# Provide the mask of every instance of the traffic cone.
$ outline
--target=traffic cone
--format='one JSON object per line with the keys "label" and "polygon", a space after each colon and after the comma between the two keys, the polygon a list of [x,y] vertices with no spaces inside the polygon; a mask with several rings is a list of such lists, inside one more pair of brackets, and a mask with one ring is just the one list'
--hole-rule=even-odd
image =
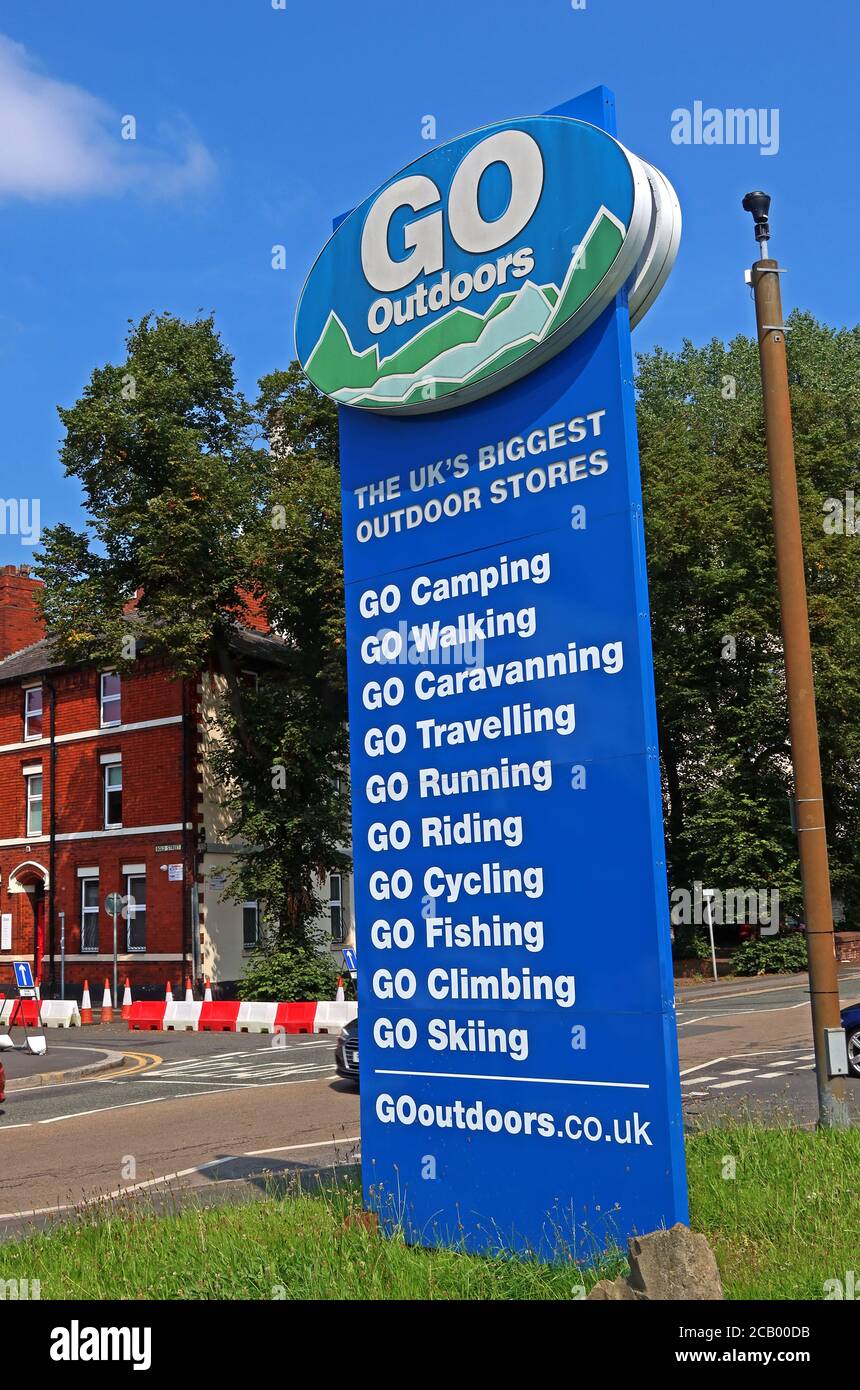
{"label": "traffic cone", "polygon": [[167,980],[166,987],[165,1002],[169,1004],[173,1002],[173,998],[172,987],[170,980]]}
{"label": "traffic cone", "polygon": [[186,981],[185,1000],[186,1003],[193,1003],[194,1001],[192,986],[190,977],[187,977]]}
{"label": "traffic cone", "polygon": [[88,982],[86,979],[84,983],[82,999],[80,1010],[81,1024],[93,1024],[93,1016]]}
{"label": "traffic cone", "polygon": [[105,982],[101,1012],[101,1023],[110,1023],[113,1019],[113,1011],[109,981],[106,977]]}
{"label": "traffic cone", "polygon": [[345,997],[344,986],[342,977],[338,976],[338,984],[336,994],[335,1002],[345,1002]]}
{"label": "traffic cone", "polygon": [[130,1016],[132,1007],[132,999],[129,978],[126,976],[121,1011],[121,1018],[125,1020]]}
{"label": "traffic cone", "polygon": [[213,1002],[213,998],[211,985],[211,981],[207,978],[205,981],[204,1002]]}

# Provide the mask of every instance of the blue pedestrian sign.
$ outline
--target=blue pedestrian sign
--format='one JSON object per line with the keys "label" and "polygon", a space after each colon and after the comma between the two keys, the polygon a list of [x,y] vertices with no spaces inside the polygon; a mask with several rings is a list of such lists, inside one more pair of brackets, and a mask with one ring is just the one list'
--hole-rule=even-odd
{"label": "blue pedestrian sign", "polygon": [[14,969],[16,981],[19,990],[33,990],[34,984],[31,965],[26,961],[16,961],[14,964]]}
{"label": "blue pedestrian sign", "polygon": [[631,314],[644,313],[668,273],[678,242],[677,202],[663,177],[616,143],[603,91],[548,117],[504,122],[428,152],[341,223],[310,275],[298,313],[298,349],[312,380],[339,402],[357,941],[364,962],[359,987],[362,1162],[366,1203],[411,1241],[579,1258],[687,1217],[658,750],[630,335]]}

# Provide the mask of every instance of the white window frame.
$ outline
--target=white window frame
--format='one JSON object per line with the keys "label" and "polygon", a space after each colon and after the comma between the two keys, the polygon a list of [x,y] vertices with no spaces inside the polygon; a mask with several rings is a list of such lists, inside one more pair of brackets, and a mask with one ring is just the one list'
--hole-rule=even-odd
{"label": "white window frame", "polygon": [[[24,692],[24,737],[25,741],[40,739],[43,735],[44,702],[44,692],[41,684],[35,686],[25,687]],[[41,700],[38,716],[40,723],[40,728],[38,732],[30,732],[29,723],[35,712],[29,711],[30,696],[36,692],[40,692]]]}
{"label": "white window frame", "polygon": [[[117,671],[108,671],[100,673],[100,727],[116,727],[122,722],[121,715],[122,687]],[[106,677],[116,677],[120,682],[120,689],[116,695],[105,696],[104,689]],[[105,704],[116,704],[120,711],[120,717],[116,719],[109,719],[105,717]]]}
{"label": "white window frame", "polygon": [[[80,948],[82,953],[97,953],[99,949],[99,873],[79,873],[80,895]],[[96,922],[95,945],[86,945],[86,930],[88,918],[94,917]],[[86,888],[93,883],[96,887],[96,901],[94,906],[86,904]]]}
{"label": "white window frame", "polygon": [[[137,910],[142,910],[146,919],[147,907],[146,900],[140,905],[135,897],[135,914],[129,913],[126,924],[126,946],[129,953],[145,954],[147,949],[146,945],[131,946],[131,930],[136,917]],[[144,879],[144,899],[148,894],[148,888],[146,882],[146,873],[144,867],[143,871],[138,871],[131,873],[125,873],[124,877],[126,897],[132,898],[131,884],[133,879]],[[144,926],[145,936],[147,924],[145,919]],[[139,866],[134,866],[135,870],[139,870]]]}
{"label": "white window frame", "polygon": [[[44,833],[43,828],[43,807],[44,799],[42,778],[43,773],[40,767],[37,771],[35,768],[24,772],[26,791],[26,832],[28,837],[35,836],[40,836]],[[31,814],[37,803],[39,808],[39,828],[35,830],[31,824]],[[40,786],[38,795],[33,794],[33,784],[36,778],[39,778]]]}
{"label": "white window frame", "polygon": [[[258,900],[248,900],[243,902],[242,907],[242,948],[244,952],[249,952],[253,951],[260,940],[261,933],[260,928],[261,924],[260,919],[260,905]],[[256,933],[253,945],[248,945],[245,935],[245,913],[247,909],[254,909],[256,916]]]}
{"label": "white window frame", "polygon": [[[331,930],[331,937],[333,942],[342,942],[346,940],[346,919],[343,875],[339,873],[332,873],[329,877],[329,910]],[[340,934],[336,936],[334,925],[334,909],[337,909],[340,915]]]}
{"label": "white window frame", "polygon": [[[110,821],[108,817],[108,791],[120,791],[121,802],[123,793],[122,770],[122,763],[120,757],[101,763],[103,783],[103,820],[105,829],[119,828],[123,825],[122,818],[118,821]],[[120,780],[119,785],[109,786],[109,775],[115,768],[119,769]]]}

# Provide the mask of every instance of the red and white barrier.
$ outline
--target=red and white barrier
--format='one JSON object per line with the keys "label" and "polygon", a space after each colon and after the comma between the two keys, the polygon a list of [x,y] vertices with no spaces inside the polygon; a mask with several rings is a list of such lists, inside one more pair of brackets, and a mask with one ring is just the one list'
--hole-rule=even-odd
{"label": "red and white barrier", "polygon": [[243,1001],[240,1006],[236,1023],[236,1031],[259,1033],[273,1033],[275,1029],[275,1022],[278,1007],[278,1003],[247,1001]]}
{"label": "red and white barrier", "polygon": [[357,1004],[343,1001],[321,1002],[316,1005],[313,1032],[318,1033],[339,1033],[346,1024],[356,1017],[357,1009]]}
{"label": "red and white barrier", "polygon": [[177,1001],[166,1004],[163,1019],[162,1026],[165,1031],[198,1031],[199,1019],[202,1008],[202,1002],[187,999],[183,1001]]}
{"label": "red and white barrier", "polygon": [[276,1033],[336,1033],[357,1016],[357,1003],[349,1001],[345,1002],[326,1001],[303,1003],[273,1003],[254,1001],[193,1001],[138,1001],[131,1006],[128,1022],[130,1030],[172,1031],[177,1030]]}

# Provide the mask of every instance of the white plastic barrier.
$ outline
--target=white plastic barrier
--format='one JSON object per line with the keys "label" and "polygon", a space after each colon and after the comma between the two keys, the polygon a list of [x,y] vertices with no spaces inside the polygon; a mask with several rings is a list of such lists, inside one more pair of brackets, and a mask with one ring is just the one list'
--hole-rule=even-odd
{"label": "white plastic barrier", "polygon": [[347,1023],[352,1021],[357,1015],[357,1003],[353,1001],[335,1002],[320,1001],[317,1005],[314,1021],[314,1033],[330,1033],[339,1032]]}
{"label": "white plastic barrier", "polygon": [[59,1028],[65,1028],[81,1026],[81,1018],[78,1006],[76,1001],[52,1000],[42,1000],[41,1005],[41,1022],[43,1026]]}
{"label": "white plastic barrier", "polygon": [[247,1001],[240,1005],[235,1027],[236,1032],[242,1031],[264,1033],[274,1033],[276,1015],[278,1007],[277,1003]]}
{"label": "white plastic barrier", "polygon": [[198,1001],[182,1001],[167,1002],[161,1027],[167,1031],[198,1031],[202,1002]]}

